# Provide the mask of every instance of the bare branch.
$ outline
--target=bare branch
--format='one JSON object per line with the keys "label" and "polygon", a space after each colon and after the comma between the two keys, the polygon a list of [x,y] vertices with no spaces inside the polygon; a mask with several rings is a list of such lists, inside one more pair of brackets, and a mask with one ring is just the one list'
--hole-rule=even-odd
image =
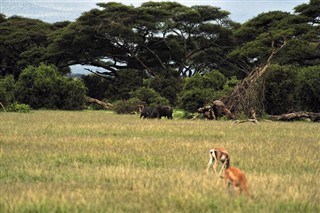
{"label": "bare branch", "polygon": [[271,64],[273,58],[280,50],[286,46],[287,42],[285,38],[283,44],[278,48],[275,47],[275,42],[272,36],[272,41],[271,45],[272,51],[265,64],[251,71],[248,76],[241,81],[235,88],[231,95],[222,99],[228,108],[233,112],[242,111],[246,114],[249,114],[252,109],[256,106],[259,98],[262,98],[258,95],[259,89],[255,87],[258,80],[268,69]]}

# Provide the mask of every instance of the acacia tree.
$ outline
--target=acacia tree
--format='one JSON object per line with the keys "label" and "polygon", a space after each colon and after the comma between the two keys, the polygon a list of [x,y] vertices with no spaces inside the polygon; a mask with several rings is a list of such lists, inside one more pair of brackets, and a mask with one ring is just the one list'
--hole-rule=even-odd
{"label": "acacia tree", "polygon": [[12,75],[17,79],[24,68],[31,64],[34,65],[39,65],[40,63],[45,61],[43,57],[46,52],[46,47],[50,44],[51,40],[49,35],[58,29],[65,26],[60,24],[49,24],[38,20],[20,17],[15,16],[7,18],[4,15],[0,14],[0,66],[1,76]]}
{"label": "acacia tree", "polygon": [[309,4],[304,4],[298,5],[298,6],[294,8],[296,13],[298,13],[303,16],[308,17],[309,20],[312,25],[319,25],[320,23],[320,2],[317,0],[310,0]]}
{"label": "acacia tree", "polygon": [[42,108],[51,109],[76,110],[83,109],[85,101],[85,97],[86,89],[82,81],[68,78],[61,76],[58,70],[55,66],[51,65],[40,64],[39,66],[29,66],[23,70],[19,78],[15,89],[17,101],[23,103],[30,105],[34,109],[38,109]]}
{"label": "acacia tree", "polygon": [[261,14],[245,23],[235,32],[235,36],[240,45],[229,54],[229,59],[243,72],[245,77],[235,88],[232,94],[224,99],[228,108],[235,112],[244,112],[248,115],[252,108],[260,112],[264,111],[263,98],[263,93],[264,81],[260,79],[268,71],[269,67],[273,62],[281,65],[294,64],[297,66],[307,66],[310,62],[314,62],[319,54],[317,46],[312,43],[320,37],[316,32],[316,26],[309,24],[310,19],[304,16],[284,12],[276,11]]}
{"label": "acacia tree", "polygon": [[236,25],[228,19],[229,13],[218,8],[209,6],[201,6],[187,7],[175,2],[147,2],[138,7],[128,6],[115,2],[97,4],[101,9],[94,9],[85,13],[74,22],[61,31],[61,35],[56,38],[54,43],[48,49],[50,59],[60,67],[78,64],[89,65],[104,68],[105,72],[101,73],[90,70],[95,73],[110,78],[117,77],[117,71],[123,69],[132,69],[150,76],[162,75],[169,76],[189,76],[217,66],[222,63],[220,57],[230,49],[232,29]]}

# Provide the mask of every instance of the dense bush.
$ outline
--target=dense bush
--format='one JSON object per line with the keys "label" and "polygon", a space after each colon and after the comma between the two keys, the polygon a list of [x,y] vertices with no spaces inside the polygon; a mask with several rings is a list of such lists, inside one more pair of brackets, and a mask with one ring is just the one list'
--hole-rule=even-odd
{"label": "dense bush", "polygon": [[44,108],[47,109],[54,109],[77,110],[82,109],[85,103],[85,95],[86,89],[83,83],[79,80],[75,80],[61,76],[55,66],[50,66],[42,64],[38,67],[30,66],[23,70],[20,76],[17,83],[17,98],[18,102],[23,103],[30,105],[34,109]]}
{"label": "dense bush", "polygon": [[177,104],[177,96],[179,92],[180,92],[182,88],[182,83],[181,85],[182,80],[180,78],[172,77],[174,76],[166,77],[162,76],[158,76],[150,80],[147,86],[153,89],[158,92],[161,96],[167,99],[172,106],[173,104],[173,106]]}
{"label": "dense bush", "polygon": [[8,106],[10,104],[16,101],[15,98],[15,91],[16,87],[14,77],[10,75],[7,76],[3,78],[0,78],[0,101],[4,106]]}
{"label": "dense bush", "polygon": [[169,101],[165,98],[163,97],[153,89],[149,88],[142,87],[140,88],[139,88],[131,94],[132,99],[133,98],[136,98],[142,101],[148,106],[154,107],[160,105],[168,105],[169,103]]}
{"label": "dense bush", "polygon": [[220,72],[217,70],[212,70],[211,72],[207,73],[203,76],[203,88],[208,88],[212,89],[216,91],[222,90],[227,82],[227,78]]}
{"label": "dense bush", "polygon": [[298,94],[300,98],[300,105],[301,109],[305,111],[320,112],[320,67],[319,65],[317,66],[313,66],[305,68],[302,68],[299,74],[300,83],[299,94]]}
{"label": "dense bush", "polygon": [[30,105],[24,104],[13,103],[9,105],[7,109],[8,112],[16,112],[27,113],[31,111],[31,107],[29,106]]}
{"label": "dense bush", "polygon": [[127,100],[120,100],[115,102],[113,108],[114,111],[119,114],[129,114],[138,113],[139,111],[139,106],[145,104],[140,99],[136,98],[131,98]]}
{"label": "dense bush", "polygon": [[278,65],[277,66],[273,65],[270,69],[266,76],[265,93],[265,102],[264,104],[266,113],[271,114],[278,114],[287,113],[289,108],[293,111],[294,103],[294,98],[295,94],[294,88],[296,90],[298,81],[294,79],[296,75],[291,71],[293,67],[289,68],[288,67],[284,68]]}
{"label": "dense bush", "polygon": [[212,103],[212,101],[219,99],[231,92],[233,87],[237,82],[236,78],[227,79],[223,74],[216,70],[207,73],[203,75],[197,74],[191,77],[184,79],[183,90],[179,94],[179,107],[190,112],[196,111],[199,107],[203,107],[204,105]]}
{"label": "dense bush", "polygon": [[96,75],[91,74],[89,75],[84,75],[82,78],[83,81],[88,90],[87,93],[88,96],[94,98],[101,100],[105,98],[106,98],[106,93],[109,89],[111,83],[110,82],[110,81],[104,78],[102,78]]}
{"label": "dense bush", "polygon": [[293,66],[286,66],[272,65],[266,76],[265,93],[265,109],[266,113],[271,114],[281,114],[286,113],[290,111],[294,111],[298,110],[298,98],[297,93],[299,81],[298,80],[297,69]]}
{"label": "dense bush", "polygon": [[92,75],[82,76],[84,83],[88,89],[88,96],[99,99],[100,100],[104,99],[108,99],[108,101],[122,100],[126,100],[130,98],[130,93],[142,86],[142,78],[141,74],[137,70],[127,69],[122,70],[118,70],[116,77],[112,77],[104,76],[104,78],[100,77],[102,76]]}
{"label": "dense bush", "polygon": [[271,114],[281,114],[290,112],[303,110],[304,111],[320,112],[320,66],[314,66],[303,68],[292,66],[287,66],[273,65],[270,69],[265,77],[265,109],[266,113]]}
{"label": "dense bush", "polygon": [[195,111],[200,107],[201,107],[210,102],[210,101],[215,99],[214,96],[214,90],[209,89],[205,89],[196,88],[189,90],[186,90],[180,93],[179,98],[179,107],[190,112],[194,112]]}

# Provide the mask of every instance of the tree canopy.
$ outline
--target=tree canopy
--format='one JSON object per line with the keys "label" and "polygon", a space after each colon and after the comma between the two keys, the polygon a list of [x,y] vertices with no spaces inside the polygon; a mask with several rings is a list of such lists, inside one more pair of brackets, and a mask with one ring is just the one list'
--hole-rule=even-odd
{"label": "tree canopy", "polygon": [[[302,4],[294,8],[294,13],[279,11],[273,11],[262,13],[242,24],[237,23],[229,18],[229,12],[213,6],[204,5],[186,6],[176,2],[146,2],[137,7],[116,2],[99,3],[96,8],[84,13],[73,22],[59,22],[51,24],[38,20],[15,16],[7,17],[0,13],[0,97],[4,103],[18,101],[13,91],[18,84],[13,83],[26,78],[24,72],[31,76],[41,70],[50,73],[54,69],[54,73],[65,77],[70,71],[70,65],[90,65],[94,68],[86,68],[93,74],[81,78],[88,90],[87,95],[112,101],[143,97],[156,96],[157,103],[164,102],[191,111],[202,105],[209,103],[213,99],[220,99],[224,97],[231,97],[233,87],[240,81],[247,81],[251,75],[261,79],[250,81],[259,86],[250,87],[258,92],[255,96],[261,98],[258,112],[281,113],[297,110],[319,111],[320,89],[317,85],[319,79],[320,49],[320,1],[310,0],[309,4]],[[52,108],[70,108],[66,102],[58,106],[40,105],[44,103],[40,101],[31,106],[37,108],[45,107]],[[65,88],[72,90],[72,83],[56,76],[63,85],[64,93],[71,95]],[[48,85],[55,85],[54,77],[42,86],[44,90]],[[87,92],[79,82],[79,93]],[[34,82],[23,87],[35,88]],[[18,100],[25,101],[33,92]],[[20,88],[22,93],[30,90]],[[46,69],[44,65],[55,68]]]}
{"label": "tree canopy", "polygon": [[232,31],[237,25],[228,18],[229,12],[210,6],[201,6],[187,7],[175,2],[146,2],[139,7],[127,6],[120,3],[111,2],[98,4],[101,9],[94,9],[85,13],[74,22],[62,30],[60,35],[55,38],[53,43],[49,47],[49,52],[54,59],[53,63],[58,63],[60,67],[76,64],[92,65],[106,69],[103,76],[116,77],[118,70],[127,69],[143,70],[149,76],[163,75],[168,76],[189,76],[209,70],[213,67],[218,67],[223,63],[220,58],[232,47]]}

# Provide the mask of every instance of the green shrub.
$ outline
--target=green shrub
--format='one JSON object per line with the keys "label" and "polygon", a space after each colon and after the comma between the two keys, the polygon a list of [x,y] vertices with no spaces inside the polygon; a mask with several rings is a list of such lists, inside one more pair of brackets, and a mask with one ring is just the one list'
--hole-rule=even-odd
{"label": "green shrub", "polygon": [[230,93],[233,89],[232,87],[238,82],[236,78],[232,78],[228,80],[223,74],[216,70],[212,70],[212,71],[205,74],[204,75],[196,74],[193,76],[184,80],[184,84],[183,89],[179,94],[178,99],[178,106],[183,109],[190,112],[195,112],[199,108],[211,103],[215,100],[219,99],[225,96]]}
{"label": "green shrub", "polygon": [[14,112],[27,113],[31,111],[31,107],[29,105],[25,104],[13,103],[14,104],[10,104],[7,108],[7,111],[10,112]]}
{"label": "green shrub", "polygon": [[169,101],[165,98],[163,97],[153,89],[142,87],[134,91],[131,95],[132,98],[136,98],[142,101],[147,105],[153,107],[161,105],[168,105],[169,103]]}
{"label": "green shrub", "polygon": [[225,84],[227,83],[227,79],[222,73],[217,70],[212,70],[211,72],[207,73],[203,76],[203,88],[208,88],[212,89],[216,91],[218,90],[222,90],[223,89]]}
{"label": "green shrub", "polygon": [[299,77],[300,81],[299,95],[300,105],[301,109],[305,111],[320,112],[320,67],[319,65],[317,66],[313,66],[301,69],[299,73]]}
{"label": "green shrub", "polygon": [[176,105],[177,98],[177,94],[181,91],[182,87],[182,80],[179,78],[178,78],[171,76],[167,77],[169,76],[164,77],[162,76],[158,76],[150,80],[148,86],[158,92],[161,96],[165,98],[169,101],[171,105]]}
{"label": "green shrub", "polygon": [[86,88],[82,81],[69,78],[60,75],[56,67],[52,65],[52,66],[42,64],[38,67],[30,66],[23,70],[18,80],[17,85],[17,100],[21,103],[29,104],[32,108],[37,109],[43,108],[48,109],[78,110],[83,108],[85,103],[85,98]]}
{"label": "green shrub", "polygon": [[173,117],[176,119],[191,119],[193,116],[193,114],[189,112],[184,110],[178,109],[179,110],[174,110],[173,113]]}
{"label": "green shrub", "polygon": [[115,102],[113,108],[116,113],[121,114],[130,114],[137,113],[139,110],[139,106],[142,105],[143,105],[143,101],[137,98],[130,98],[132,99],[124,100],[120,100]]}
{"label": "green shrub", "polygon": [[281,114],[286,113],[290,111],[299,111],[300,109],[298,99],[298,95],[299,81],[297,73],[298,73],[298,69],[293,66],[288,66],[272,65],[269,71],[265,77],[265,104],[264,102],[265,107],[265,111],[269,114]]}
{"label": "green shrub", "polygon": [[8,105],[13,103],[17,100],[15,100],[15,96],[16,84],[14,79],[12,75],[10,75],[0,79],[0,101],[4,106],[8,106]]}
{"label": "green shrub", "polygon": [[203,89],[198,88],[194,88],[196,89],[182,91],[179,96],[179,107],[187,111],[192,112],[196,111],[198,108],[203,106],[211,100],[212,100],[212,97],[207,97],[207,95],[210,95],[210,92]]}

